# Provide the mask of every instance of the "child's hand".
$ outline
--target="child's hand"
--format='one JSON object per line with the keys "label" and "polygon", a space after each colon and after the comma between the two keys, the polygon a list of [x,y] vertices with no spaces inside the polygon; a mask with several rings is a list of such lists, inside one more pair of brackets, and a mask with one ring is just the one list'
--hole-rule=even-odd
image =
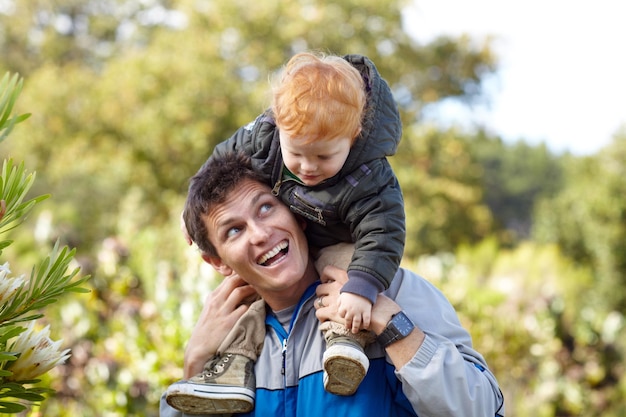
{"label": "child's hand", "polygon": [[366,298],[355,294],[343,292],[339,295],[338,304],[338,312],[341,317],[345,319],[347,328],[354,334],[358,333],[362,329],[368,329],[370,325],[372,305],[370,301]]}

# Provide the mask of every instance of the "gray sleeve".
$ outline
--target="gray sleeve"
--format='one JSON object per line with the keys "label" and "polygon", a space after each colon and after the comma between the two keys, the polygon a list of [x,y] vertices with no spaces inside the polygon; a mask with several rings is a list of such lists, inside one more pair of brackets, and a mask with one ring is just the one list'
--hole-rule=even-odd
{"label": "gray sleeve", "polygon": [[482,355],[473,349],[470,335],[462,326],[454,309],[441,292],[424,279],[401,268],[387,295],[392,296],[414,322],[426,335],[424,342],[410,362],[396,372],[397,378],[401,381],[404,392],[418,415],[423,416],[504,416],[503,396],[495,377],[489,369]]}

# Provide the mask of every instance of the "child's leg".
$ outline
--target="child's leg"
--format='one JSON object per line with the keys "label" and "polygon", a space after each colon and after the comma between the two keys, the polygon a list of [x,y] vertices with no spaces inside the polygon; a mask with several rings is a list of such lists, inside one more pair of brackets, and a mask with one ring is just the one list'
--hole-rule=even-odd
{"label": "child's leg", "polygon": [[[369,361],[364,352],[364,347],[375,340],[374,334],[369,331],[361,331],[356,334],[351,333],[343,324],[329,321],[320,324],[320,329],[324,335],[327,345],[323,358],[324,372],[324,387],[327,391],[337,395],[350,395],[354,394],[362,380],[365,376],[369,367]],[[315,264],[317,271],[321,275],[324,268],[329,265],[344,269],[348,269],[354,250],[354,244],[348,243],[340,243],[335,245],[320,249],[317,254]]]}
{"label": "child's leg", "polygon": [[243,413],[251,411],[254,407],[256,385],[254,371],[254,364],[262,348],[265,334],[265,302],[257,299],[237,322],[220,346],[216,356],[212,358],[205,364],[204,371],[186,381],[182,381],[169,387],[166,397],[167,402],[173,407],[181,411],[192,414],[216,414]]}
{"label": "child's leg", "polygon": [[356,246],[352,243],[339,243],[334,245],[322,248],[316,251],[315,258],[315,267],[321,277],[324,268],[329,265],[335,266],[335,267],[346,270],[350,264]]}
{"label": "child's leg", "polygon": [[324,335],[327,346],[323,356],[324,378],[324,389],[332,394],[347,396],[355,393],[369,368],[369,360],[365,354],[364,347],[376,339],[372,332],[363,330],[356,334],[352,334],[343,324],[329,321],[320,324],[320,329]]}
{"label": "child's leg", "polygon": [[375,334],[371,331],[363,330],[356,334],[354,334],[343,325],[335,322],[329,321],[320,324],[319,329],[323,332],[325,340],[328,344],[333,339],[347,337],[351,339],[363,349],[368,345],[376,340]]}
{"label": "child's leg", "polygon": [[218,349],[217,354],[219,356],[226,354],[235,354],[242,355],[256,362],[263,346],[265,334],[265,328],[266,306],[264,300],[260,299],[250,305],[249,309],[244,314],[236,323],[233,328],[226,337]]}

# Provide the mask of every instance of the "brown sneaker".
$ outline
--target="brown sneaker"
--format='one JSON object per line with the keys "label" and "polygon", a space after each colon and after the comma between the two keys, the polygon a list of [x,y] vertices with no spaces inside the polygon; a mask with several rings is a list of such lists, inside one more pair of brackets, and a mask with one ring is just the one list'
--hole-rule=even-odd
{"label": "brown sneaker", "polygon": [[211,359],[205,366],[205,371],[185,381],[180,381],[170,386],[166,393],[166,400],[169,405],[180,411],[190,414],[214,414],[245,413],[251,411],[254,407],[256,385],[254,371],[254,364],[252,360],[242,355],[232,354],[227,354]]}
{"label": "brown sneaker", "polygon": [[326,391],[337,395],[348,396],[355,393],[366,374],[369,367],[369,360],[360,344],[353,338],[345,336],[334,336],[327,341],[327,347],[323,355],[324,377],[324,387]]}

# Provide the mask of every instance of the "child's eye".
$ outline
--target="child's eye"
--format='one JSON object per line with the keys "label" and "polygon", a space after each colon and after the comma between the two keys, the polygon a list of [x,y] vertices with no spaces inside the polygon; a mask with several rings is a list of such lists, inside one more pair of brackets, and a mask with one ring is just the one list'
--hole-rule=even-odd
{"label": "child's eye", "polygon": [[324,161],[330,159],[330,157],[326,155],[320,155],[319,154],[318,159]]}

